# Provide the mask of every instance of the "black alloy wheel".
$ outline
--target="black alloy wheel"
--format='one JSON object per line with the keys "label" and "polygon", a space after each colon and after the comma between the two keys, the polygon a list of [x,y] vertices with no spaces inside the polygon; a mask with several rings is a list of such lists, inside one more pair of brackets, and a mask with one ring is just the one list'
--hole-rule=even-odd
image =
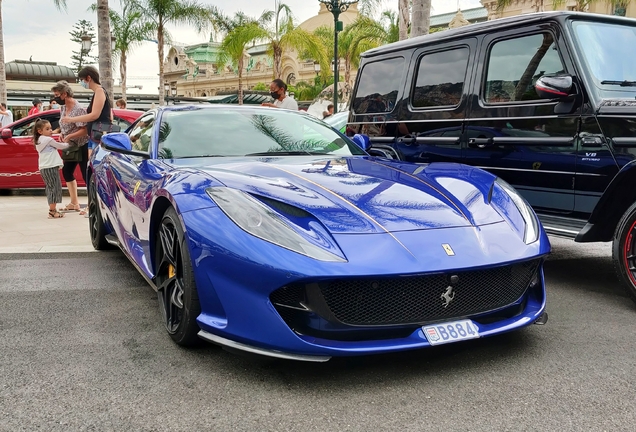
{"label": "black alloy wheel", "polygon": [[156,276],[155,280],[158,291],[158,298],[163,320],[167,331],[175,343],[184,346],[191,346],[201,342],[197,335],[199,329],[196,319],[201,310],[190,257],[187,244],[181,224],[176,211],[171,207],[165,211],[155,236],[156,251],[155,255],[156,269]]}
{"label": "black alloy wheel", "polygon": [[636,303],[636,202],[627,210],[621,219],[616,229],[612,246],[612,256],[616,273],[618,277],[622,282],[626,292],[631,299]]}
{"label": "black alloy wheel", "polygon": [[97,196],[97,187],[95,179],[95,175],[91,175],[88,184],[88,200],[89,222],[89,231],[91,242],[95,250],[103,250],[111,248],[111,246],[107,241],[105,237],[106,235],[106,228],[103,221]]}

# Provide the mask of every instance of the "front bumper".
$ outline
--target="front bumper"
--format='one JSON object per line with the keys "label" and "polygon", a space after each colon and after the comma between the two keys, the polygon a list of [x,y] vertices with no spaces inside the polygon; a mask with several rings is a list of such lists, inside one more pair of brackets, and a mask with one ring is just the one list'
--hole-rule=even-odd
{"label": "front bumper", "polygon": [[[298,329],[292,330],[270,299],[273,292],[290,284],[321,279],[420,276],[432,273],[476,270],[540,259],[549,252],[549,242],[543,232],[539,241],[527,246],[503,224],[494,224],[477,228],[460,228],[396,233],[400,243],[387,234],[375,234],[372,243],[363,234],[335,237],[349,260],[345,263],[327,263],[314,260],[263,241],[247,234],[227,219],[218,208],[204,210],[182,213],[187,233],[202,312],[197,319],[203,338],[229,347],[271,356],[300,360],[323,361],[332,356],[363,355],[416,349],[430,346],[420,328],[425,322],[411,323],[410,330],[395,337],[338,340],[327,333],[308,333]],[[542,265],[538,265],[539,282],[508,306],[514,306],[514,313],[500,314],[501,309],[450,317],[446,321],[468,318],[473,319],[482,337],[514,330],[531,324],[541,317],[545,309],[545,291]],[[450,241],[457,255],[451,258],[445,255],[443,247],[431,248]],[[435,292],[436,302],[440,294]]]}

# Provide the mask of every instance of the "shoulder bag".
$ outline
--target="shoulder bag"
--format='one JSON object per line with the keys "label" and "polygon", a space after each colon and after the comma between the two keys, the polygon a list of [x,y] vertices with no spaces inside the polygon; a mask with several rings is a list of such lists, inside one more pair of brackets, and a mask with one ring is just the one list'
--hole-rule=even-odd
{"label": "shoulder bag", "polygon": [[67,148],[62,150],[62,160],[69,162],[79,162],[83,161],[82,154],[82,147],[74,143]]}
{"label": "shoulder bag", "polygon": [[119,125],[112,124],[111,122],[97,121],[92,124],[91,130],[90,137],[93,142],[98,143],[101,141],[102,136],[108,133],[118,132],[122,131]]}

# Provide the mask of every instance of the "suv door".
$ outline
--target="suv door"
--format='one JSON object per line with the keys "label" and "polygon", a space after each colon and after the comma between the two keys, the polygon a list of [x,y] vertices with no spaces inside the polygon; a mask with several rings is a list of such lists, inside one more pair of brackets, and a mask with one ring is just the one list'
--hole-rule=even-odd
{"label": "suv door", "polygon": [[488,170],[514,185],[536,210],[566,215],[574,210],[574,186],[576,166],[576,150],[574,145],[578,125],[579,113],[555,115],[556,101],[540,99],[534,88],[534,84],[539,77],[547,74],[570,73],[575,76],[573,65],[567,54],[562,34],[557,23],[506,31],[485,36],[482,41],[474,84],[475,94],[466,125],[468,139],[465,143],[464,162]]}
{"label": "suv door", "polygon": [[402,121],[398,124],[396,146],[399,153],[403,159],[419,163],[442,162],[461,162],[461,139],[469,98],[468,87],[469,65],[473,65],[476,54],[477,39],[471,38],[462,41],[425,47],[414,52],[406,82],[405,99],[399,117]]}

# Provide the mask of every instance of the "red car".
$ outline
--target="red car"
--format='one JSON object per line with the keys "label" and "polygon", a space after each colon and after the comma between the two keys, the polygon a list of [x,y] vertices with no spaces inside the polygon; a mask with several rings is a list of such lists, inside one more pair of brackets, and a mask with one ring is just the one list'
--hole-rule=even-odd
{"label": "red car", "polygon": [[[38,155],[32,141],[32,128],[35,120],[39,118],[48,120],[54,129],[59,128],[60,110],[48,110],[19,120],[0,130],[0,189],[31,188],[44,188],[44,184],[38,170]],[[114,109],[114,123],[120,125],[122,131],[126,130],[135,120],[143,114],[141,111]],[[74,175],[78,181],[78,186],[85,186],[80,170],[78,166]],[[53,138],[59,141],[59,134],[54,134]],[[62,184],[65,185],[63,178]]]}

